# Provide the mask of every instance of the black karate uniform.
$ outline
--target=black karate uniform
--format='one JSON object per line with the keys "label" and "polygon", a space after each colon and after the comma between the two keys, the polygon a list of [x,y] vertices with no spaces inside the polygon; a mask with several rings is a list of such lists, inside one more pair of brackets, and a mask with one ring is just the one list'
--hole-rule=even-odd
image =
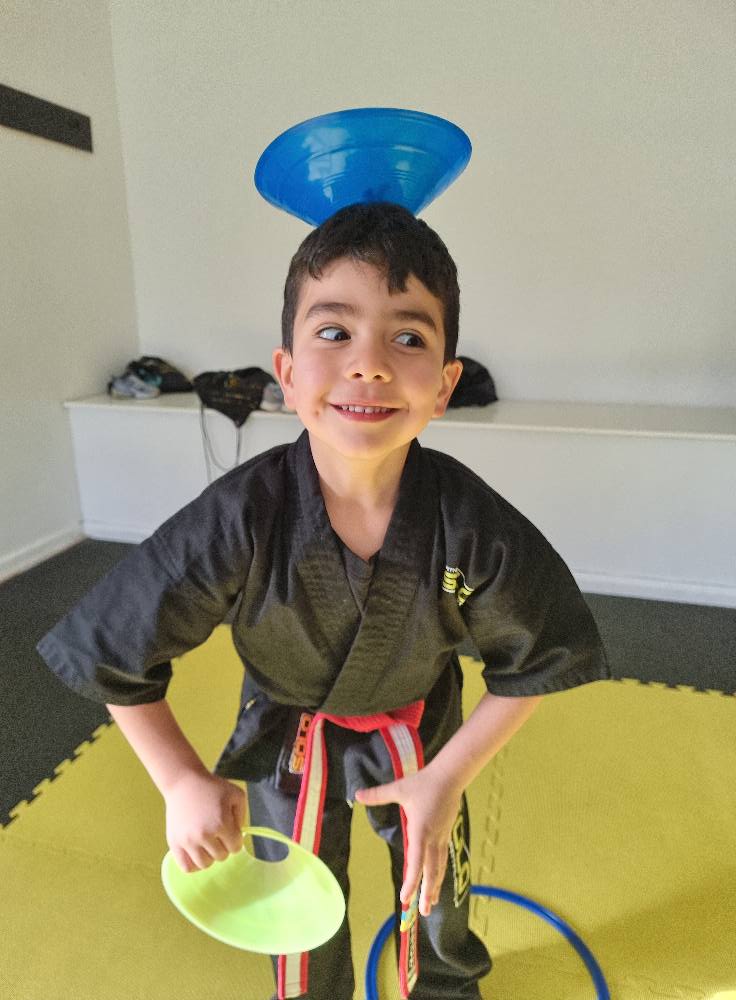
{"label": "black karate uniform", "polygon": [[[161,526],[99,581],[39,643],[36,649],[62,680],[85,697],[105,703],[131,705],[163,699],[171,676],[171,659],[202,643],[237,603],[231,636],[245,669],[239,717],[215,770],[219,775],[290,792],[284,750],[295,720],[303,709],[350,716],[387,712],[423,699],[426,706],[419,732],[428,762],[461,724],[461,675],[455,647],[470,639],[482,657],[486,689],[501,696],[546,694],[611,676],[594,620],[567,566],[536,527],[469,469],[443,453],[411,443],[401,478],[398,501],[371,576],[364,608],[360,608],[349,582],[339,540],[330,525],[306,430],[295,443],[269,449],[221,477]],[[329,799],[351,801],[357,788],[392,780],[393,772],[378,733],[359,734],[331,726],[328,739]],[[457,986],[457,992],[423,993],[422,971],[415,997],[477,997],[477,987]]]}

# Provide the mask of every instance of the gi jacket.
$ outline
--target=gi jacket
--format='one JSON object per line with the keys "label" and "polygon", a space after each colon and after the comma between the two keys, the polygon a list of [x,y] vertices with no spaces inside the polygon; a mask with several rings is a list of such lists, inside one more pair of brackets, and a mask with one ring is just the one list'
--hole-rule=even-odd
{"label": "gi jacket", "polygon": [[[273,771],[290,718],[302,709],[352,716],[387,711],[424,698],[428,703],[420,730],[428,760],[461,723],[457,646],[469,639],[481,655],[486,689],[498,695],[539,695],[611,676],[593,618],[568,568],[539,530],[468,468],[446,455],[411,442],[401,479],[398,500],[375,566],[364,609],[359,608],[348,583],[339,540],[330,525],[306,430],[295,443],[272,448],[222,476],[125,557],[38,643],[37,650],[62,681],[85,697],[105,703],[131,705],[163,699],[171,676],[171,660],[203,642],[238,601],[231,636],[246,670],[238,722],[215,770],[225,776],[257,779]],[[356,734],[335,734],[342,763],[349,740],[361,746]]]}

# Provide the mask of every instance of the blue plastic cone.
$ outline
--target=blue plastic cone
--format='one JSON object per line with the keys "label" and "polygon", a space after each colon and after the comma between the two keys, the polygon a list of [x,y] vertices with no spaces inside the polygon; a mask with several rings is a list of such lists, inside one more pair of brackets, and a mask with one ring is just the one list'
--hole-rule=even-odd
{"label": "blue plastic cone", "polygon": [[464,169],[470,159],[472,148],[469,138],[459,127],[442,118],[416,111],[391,108],[360,108],[322,115],[293,126],[271,142],[259,159],[254,176],[256,188],[267,201],[310,224],[319,225],[338,210],[351,204],[379,201],[398,203],[416,215],[450,185]]}

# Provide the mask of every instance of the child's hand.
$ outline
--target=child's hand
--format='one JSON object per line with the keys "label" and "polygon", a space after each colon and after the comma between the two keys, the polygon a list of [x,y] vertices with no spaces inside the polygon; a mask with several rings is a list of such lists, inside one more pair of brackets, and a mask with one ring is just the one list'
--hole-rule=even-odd
{"label": "child's hand", "polygon": [[405,877],[400,894],[401,902],[406,904],[416,890],[421,878],[420,913],[427,916],[438,900],[447,865],[451,832],[460,808],[462,789],[425,768],[414,774],[393,782],[356,792],[356,800],[367,806],[397,803],[404,809],[407,823],[407,851]]}
{"label": "child's hand", "polygon": [[164,795],[166,806],[166,833],[169,847],[180,868],[187,873],[208,867],[216,860],[223,860],[231,853],[237,853],[243,847],[242,828],[245,822],[246,802],[245,794],[236,784],[214,775],[187,772]]}

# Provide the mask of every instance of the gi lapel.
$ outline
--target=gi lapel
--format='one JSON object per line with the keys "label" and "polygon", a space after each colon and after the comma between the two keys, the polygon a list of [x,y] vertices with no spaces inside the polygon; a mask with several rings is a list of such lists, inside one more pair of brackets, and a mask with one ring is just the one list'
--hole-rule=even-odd
{"label": "gi lapel", "polygon": [[[415,439],[410,446],[401,479],[398,500],[379,554],[368,594],[365,612],[349,652],[332,687],[320,709],[331,714],[366,714],[402,707],[401,685],[396,683],[397,659],[407,621],[413,611],[414,600],[423,571],[429,574],[437,514],[437,487],[428,462],[424,460],[420,446]],[[341,562],[335,534],[322,501],[322,514],[329,527],[337,558]],[[391,703],[391,688],[397,688],[398,704]],[[320,585],[327,590],[329,581],[320,576]],[[341,579],[346,579],[341,565]]]}
{"label": "gi lapel", "polygon": [[304,623],[315,651],[325,661],[334,666],[334,677],[339,670],[350,648],[359,616],[346,575],[337,537],[331,526],[320,487],[318,473],[313,460],[307,431],[304,430],[293,446],[290,454],[291,488],[298,496],[297,517],[291,526],[292,546],[291,559],[297,567],[299,577],[308,597],[309,621]]}

